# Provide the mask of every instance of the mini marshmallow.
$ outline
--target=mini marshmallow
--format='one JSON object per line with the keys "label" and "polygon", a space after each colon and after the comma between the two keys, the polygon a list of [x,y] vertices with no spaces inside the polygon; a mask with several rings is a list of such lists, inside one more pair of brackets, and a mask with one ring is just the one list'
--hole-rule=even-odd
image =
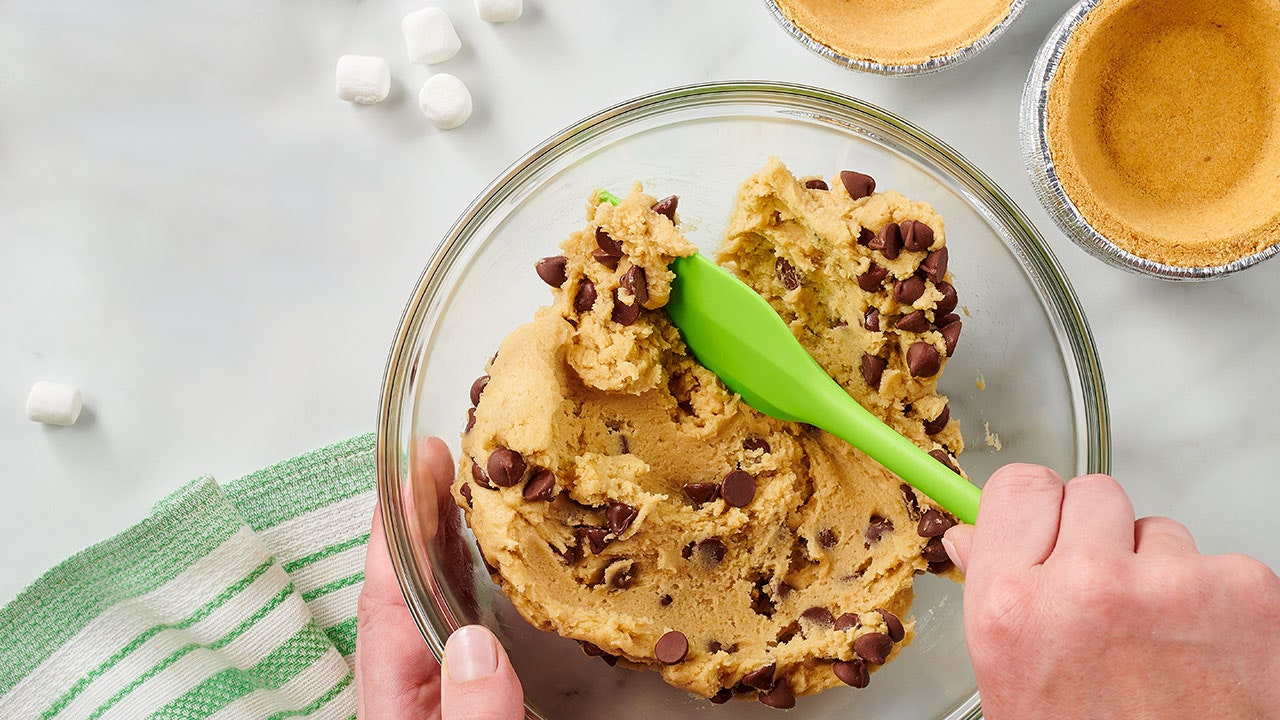
{"label": "mini marshmallow", "polygon": [[481,20],[493,23],[506,22],[518,19],[522,13],[522,0],[475,0],[475,8]]}
{"label": "mini marshmallow", "polygon": [[366,105],[381,102],[388,96],[390,88],[390,68],[386,60],[380,57],[351,55],[344,55],[338,59],[336,71],[336,91],[339,98],[346,101]]}
{"label": "mini marshmallow", "polygon": [[82,407],[82,397],[80,392],[75,386],[47,381],[39,381],[34,384],[29,394],[26,405],[26,413],[28,418],[33,421],[51,425],[66,426],[74,424],[79,417]]}
{"label": "mini marshmallow", "polygon": [[409,58],[415,64],[433,64],[445,61],[453,57],[461,47],[461,42],[448,15],[441,8],[429,7],[406,15],[401,22]]}
{"label": "mini marshmallow", "polygon": [[473,109],[472,98],[465,84],[458,78],[449,74],[441,73],[432,76],[426,81],[419,94],[419,104],[422,111],[433,124],[442,129],[450,129],[458,127],[468,119]]}

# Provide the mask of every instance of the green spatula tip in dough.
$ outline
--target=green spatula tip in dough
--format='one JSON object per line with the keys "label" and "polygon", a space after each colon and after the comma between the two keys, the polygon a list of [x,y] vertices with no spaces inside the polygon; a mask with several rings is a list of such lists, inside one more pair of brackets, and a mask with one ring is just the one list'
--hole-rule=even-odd
{"label": "green spatula tip in dough", "polygon": [[[675,276],[666,310],[696,359],[715,374],[750,406],[776,419],[813,424],[853,445],[968,524],[976,519],[980,490],[865,409],[829,376],[797,340],[768,302],[750,287],[699,253],[675,259],[670,265]],[[599,197],[616,205],[617,197],[601,191]]]}

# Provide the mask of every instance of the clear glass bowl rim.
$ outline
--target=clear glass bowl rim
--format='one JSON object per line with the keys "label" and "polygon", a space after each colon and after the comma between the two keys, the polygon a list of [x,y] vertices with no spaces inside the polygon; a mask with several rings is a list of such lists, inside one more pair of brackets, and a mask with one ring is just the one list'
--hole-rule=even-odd
{"label": "clear glass bowl rim", "polygon": [[[1088,472],[1108,473],[1111,467],[1109,414],[1106,391],[1096,346],[1078,299],[1051,250],[1025,215],[993,181],[940,139],[892,113],[856,98],[813,86],[771,81],[698,83],[654,92],[606,108],[556,133],[506,169],[468,206],[433,252],[403,312],[388,358],[380,394],[376,444],[377,492],[389,550],[406,603],[427,644],[438,659],[442,659],[446,638],[436,628],[452,626],[441,610],[442,598],[432,579],[425,578],[413,556],[413,546],[401,496],[412,439],[412,402],[406,404],[406,393],[412,390],[418,337],[428,308],[441,288],[443,274],[476,230],[530,176],[597,135],[641,118],[692,107],[747,101],[765,101],[802,111],[852,116],[922,155],[963,185],[971,200],[984,206],[990,221],[1004,224],[1015,241],[1011,247],[1046,304],[1058,338],[1067,342],[1073,358],[1083,404],[1087,444],[1086,465]],[[974,720],[982,716],[979,704],[963,720]],[[536,713],[526,708],[528,720],[542,720]]]}
{"label": "clear glass bowl rim", "polygon": [[790,36],[810,51],[836,65],[851,70],[885,76],[909,77],[935,73],[960,64],[972,58],[992,44],[1011,26],[1026,6],[1028,0],[1014,0],[1005,18],[978,40],[947,55],[935,57],[920,63],[900,65],[889,65],[867,60],[850,58],[819,42],[792,22],[779,8],[776,0],[763,0],[772,17]]}
{"label": "clear glass bowl rim", "polygon": [[1280,243],[1223,265],[1198,267],[1176,266],[1153,261],[1128,252],[1103,235],[1087,220],[1067,194],[1059,179],[1048,142],[1048,95],[1072,35],[1093,9],[1106,0],[1080,0],[1052,28],[1036,56],[1028,75],[1020,103],[1020,141],[1025,167],[1037,196],[1046,211],[1066,236],[1093,256],[1112,266],[1137,274],[1173,281],[1200,281],[1218,279],[1254,266],[1280,252]]}

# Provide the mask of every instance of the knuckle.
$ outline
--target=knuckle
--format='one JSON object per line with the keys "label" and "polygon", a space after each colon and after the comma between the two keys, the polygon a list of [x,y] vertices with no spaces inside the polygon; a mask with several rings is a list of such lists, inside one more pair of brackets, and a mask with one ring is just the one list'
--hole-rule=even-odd
{"label": "knuckle", "polygon": [[1017,463],[1004,466],[991,476],[984,488],[987,492],[995,491],[1016,494],[1024,494],[1042,492],[1048,489],[1056,490],[1061,487],[1061,479],[1051,469],[1036,465]]}
{"label": "knuckle", "polygon": [[1280,578],[1267,564],[1248,556],[1236,554],[1223,556],[1223,560],[1228,563],[1227,572],[1243,591],[1260,600],[1270,600],[1273,604],[1280,603]]}

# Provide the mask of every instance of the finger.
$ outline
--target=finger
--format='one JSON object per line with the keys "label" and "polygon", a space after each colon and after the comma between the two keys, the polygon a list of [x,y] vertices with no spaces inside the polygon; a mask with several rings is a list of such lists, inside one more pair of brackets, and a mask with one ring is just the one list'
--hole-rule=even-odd
{"label": "finger", "polygon": [[[450,497],[450,488],[454,478],[454,470],[451,452],[445,442],[436,436],[422,438],[413,446],[411,461],[411,484],[416,488],[415,492],[420,496],[426,492],[434,493],[438,507],[446,507],[453,502]],[[426,503],[419,501],[420,507],[426,508]]]}
{"label": "finger", "polygon": [[1158,554],[1177,555],[1198,553],[1198,549],[1191,533],[1184,525],[1166,517],[1145,517],[1137,520],[1134,526],[1135,552],[1139,554]]}
{"label": "finger", "polygon": [[969,554],[972,542],[974,527],[966,524],[954,526],[946,531],[942,540],[942,544],[952,562],[959,569],[961,573],[965,573],[968,562]]}
{"label": "finger", "polygon": [[360,720],[398,720],[409,717],[427,717],[437,706],[439,696],[440,670],[412,618],[402,596],[386,544],[379,505],[375,507],[365,564],[365,578],[358,601],[355,667],[358,713]]}
{"label": "finger", "polygon": [[440,513],[451,511],[454,505],[450,492],[453,474],[451,453],[444,441],[436,437],[427,437],[421,439],[412,449],[410,482],[402,488],[402,498],[406,505],[406,517],[410,535],[419,553],[425,553],[426,542],[434,538],[438,530]]}
{"label": "finger", "polygon": [[1035,465],[1015,464],[1002,468],[992,475],[984,487],[965,567],[970,577],[980,576],[990,570],[1030,568],[1043,563],[1053,550],[1058,531],[1063,492],[1062,480],[1050,469]]}
{"label": "finger", "polygon": [[505,651],[492,633],[482,626],[473,625],[461,628],[452,634],[446,643],[444,678],[442,692],[442,720],[522,720],[525,716],[521,686]]}
{"label": "finger", "polygon": [[1070,554],[1083,553],[1095,557],[1103,554],[1130,553],[1134,552],[1134,511],[1130,499],[1118,483],[1108,475],[1095,474],[1074,478],[1068,482],[1064,491],[1061,522],[1055,554],[1061,553]]}

